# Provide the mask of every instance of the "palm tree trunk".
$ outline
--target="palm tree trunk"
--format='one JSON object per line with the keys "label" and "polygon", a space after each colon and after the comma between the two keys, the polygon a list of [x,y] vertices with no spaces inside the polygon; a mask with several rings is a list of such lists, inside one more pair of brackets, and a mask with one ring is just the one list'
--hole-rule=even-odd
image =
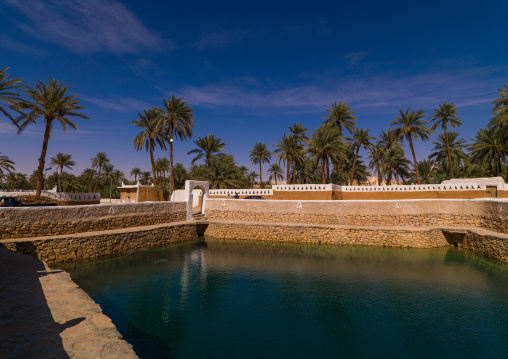
{"label": "palm tree trunk", "polygon": [[497,177],[498,175],[497,157],[498,156],[494,155],[494,177]]}
{"label": "palm tree trunk", "polygon": [[322,157],[321,161],[322,183],[322,184],[326,184],[325,175],[325,159],[326,158]]}
{"label": "palm tree trunk", "polygon": [[52,119],[46,118],[46,123],[43,144],[41,152],[41,157],[39,158],[39,162],[37,178],[36,198],[40,198],[42,190],[43,182],[43,174],[45,163],[45,158],[50,135]]}
{"label": "palm tree trunk", "polygon": [[149,148],[151,161],[152,167],[153,176],[154,182],[154,187],[156,195],[156,200],[159,201],[160,201],[160,195],[159,195],[157,179],[155,167],[155,163],[153,155],[153,151],[152,142],[149,142]]}
{"label": "palm tree trunk", "polygon": [[296,161],[293,161],[293,184],[296,184]]}
{"label": "palm tree trunk", "polygon": [[94,191],[96,194],[97,190],[98,182],[100,177],[101,169],[101,163],[99,163],[99,168],[97,177],[95,186]]}
{"label": "palm tree trunk", "polygon": [[263,188],[262,179],[262,167],[261,160],[259,164],[260,166],[260,188]]}
{"label": "palm tree trunk", "polygon": [[288,156],[287,161],[287,170],[286,168],[287,172],[286,179],[286,184],[290,184],[290,160]]}
{"label": "palm tree trunk", "polygon": [[359,151],[360,147],[359,145],[356,151],[355,156],[355,157],[353,162],[351,178],[350,183],[350,185],[353,185],[354,175],[355,166],[357,159],[357,158]]}
{"label": "palm tree trunk", "polygon": [[378,186],[381,186],[381,172],[378,168]]}
{"label": "palm tree trunk", "polygon": [[444,133],[446,142],[448,158],[449,158],[449,162],[451,178],[454,178],[453,168],[452,161],[451,151],[450,149],[448,135],[447,130],[447,126],[445,126],[444,129]]}
{"label": "palm tree trunk", "polygon": [[330,181],[330,163],[327,158],[325,162],[326,164],[326,177],[329,183]]}
{"label": "palm tree trunk", "polygon": [[412,139],[410,136],[408,140],[409,142],[410,148],[413,156],[415,169],[416,174],[417,184],[420,184],[418,168],[418,163],[417,163],[415,154],[413,146]]}
{"label": "palm tree trunk", "polygon": [[173,143],[171,139],[173,139],[173,127],[174,126],[170,125],[170,139],[169,145],[170,159],[170,172],[171,170],[170,177],[170,185],[169,200],[171,200],[172,193],[174,192],[174,180],[173,161]]}

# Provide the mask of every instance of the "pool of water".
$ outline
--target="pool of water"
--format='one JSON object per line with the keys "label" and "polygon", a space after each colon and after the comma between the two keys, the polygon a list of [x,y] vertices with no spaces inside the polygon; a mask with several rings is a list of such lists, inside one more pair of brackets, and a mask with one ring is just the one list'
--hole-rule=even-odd
{"label": "pool of water", "polygon": [[430,250],[256,242],[249,241],[198,240],[188,243],[137,251],[100,259],[59,265],[71,274],[73,280],[100,305],[141,358],[508,358],[508,266],[452,248]]}

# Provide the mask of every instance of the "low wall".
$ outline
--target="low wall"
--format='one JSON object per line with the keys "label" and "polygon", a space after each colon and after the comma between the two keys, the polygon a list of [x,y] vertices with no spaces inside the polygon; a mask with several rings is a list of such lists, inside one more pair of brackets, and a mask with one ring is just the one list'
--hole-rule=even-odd
{"label": "low wall", "polygon": [[500,200],[427,200],[375,201],[281,201],[208,199],[207,204],[206,218],[212,220],[231,220],[251,222],[323,224],[361,226],[408,226],[412,227],[431,226],[450,226],[483,228],[502,233],[508,233],[508,201]]}
{"label": "low wall", "polygon": [[[50,198],[58,200],[63,202],[68,205],[77,205],[98,204],[100,203],[101,197],[100,193],[81,193],[61,192],[57,192],[56,189],[47,191],[45,190],[41,192],[41,196]],[[21,196],[36,196],[36,191],[8,191],[0,191],[0,196],[16,197]]]}
{"label": "low wall", "polygon": [[186,202],[149,202],[145,203],[115,204],[106,204],[86,206],[80,206],[17,208],[0,208],[0,239],[22,238],[79,233],[83,232],[98,231],[182,221],[186,220]]}
{"label": "low wall", "polygon": [[50,264],[66,261],[87,259],[107,255],[125,252],[138,249],[164,245],[194,239],[198,237],[197,227],[195,223],[179,223],[155,226],[151,228],[106,231],[98,234],[85,234],[36,239],[14,239],[1,241],[0,245],[8,249],[30,255]]}

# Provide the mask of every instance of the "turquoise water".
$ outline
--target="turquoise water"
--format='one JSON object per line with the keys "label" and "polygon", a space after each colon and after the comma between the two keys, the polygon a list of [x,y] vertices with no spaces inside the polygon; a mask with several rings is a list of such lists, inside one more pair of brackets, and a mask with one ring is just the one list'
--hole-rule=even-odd
{"label": "turquoise water", "polygon": [[138,251],[91,261],[79,262],[61,266],[103,309],[141,358],[508,358],[508,266],[462,252],[455,248],[427,250],[343,246],[326,246],[238,241],[202,240],[166,247]]}

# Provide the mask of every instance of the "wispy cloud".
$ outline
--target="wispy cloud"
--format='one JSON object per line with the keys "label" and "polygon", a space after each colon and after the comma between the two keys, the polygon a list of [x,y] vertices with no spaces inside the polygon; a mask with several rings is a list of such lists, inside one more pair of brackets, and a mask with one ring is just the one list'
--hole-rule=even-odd
{"label": "wispy cloud", "polygon": [[[58,140],[64,140],[81,141],[88,142],[96,140],[97,136],[101,134],[98,132],[83,130],[76,131],[70,128],[66,133],[61,128],[55,127],[51,132],[51,138]],[[21,134],[17,135],[17,128],[11,124],[5,123],[0,123],[0,135],[19,136],[32,138],[36,138],[40,139],[42,146],[42,142],[44,133],[44,129],[43,125],[39,124],[28,126]]]}
{"label": "wispy cloud", "polygon": [[132,98],[126,97],[120,97],[108,100],[91,97],[83,96],[82,98],[83,100],[94,104],[102,108],[107,110],[111,110],[121,112],[129,112],[136,111],[140,112],[144,109],[149,109],[152,105],[144,101]]}
{"label": "wispy cloud", "polygon": [[356,65],[368,55],[370,54],[370,51],[360,51],[362,52],[357,52],[345,54],[342,58],[349,62],[352,66]]}
{"label": "wispy cloud", "polygon": [[43,51],[33,47],[12,39],[4,35],[0,35],[0,46],[7,49],[15,51],[20,53],[34,55],[43,55],[44,53]]}
{"label": "wispy cloud", "polygon": [[201,49],[213,48],[222,49],[227,47],[232,44],[253,36],[253,32],[245,30],[237,29],[231,29],[227,30],[223,30],[214,32],[208,32],[201,34],[194,44],[194,48]]}
{"label": "wispy cloud", "polygon": [[31,35],[43,41],[48,41],[67,48],[78,53],[108,52],[115,53],[135,53],[142,49],[152,49],[160,45],[163,41],[142,24],[140,20],[126,7],[117,1],[91,0],[2,0],[6,3],[19,10],[28,20],[27,22],[18,22],[18,26]]}
{"label": "wispy cloud", "polygon": [[219,106],[223,107],[244,108],[255,110],[272,109],[281,109],[285,112],[298,111],[310,112],[321,111],[335,101],[346,101],[357,108],[362,107],[367,111],[393,112],[400,108],[433,108],[444,101],[453,102],[459,107],[465,107],[488,103],[495,98],[496,85],[484,79],[491,78],[494,70],[489,68],[472,68],[467,71],[435,72],[404,77],[391,74],[384,74],[361,80],[353,79],[342,79],[338,80],[320,79],[292,86],[284,84],[251,79],[247,82],[242,80],[230,80],[204,86],[187,86],[178,90],[188,103],[210,107]]}

